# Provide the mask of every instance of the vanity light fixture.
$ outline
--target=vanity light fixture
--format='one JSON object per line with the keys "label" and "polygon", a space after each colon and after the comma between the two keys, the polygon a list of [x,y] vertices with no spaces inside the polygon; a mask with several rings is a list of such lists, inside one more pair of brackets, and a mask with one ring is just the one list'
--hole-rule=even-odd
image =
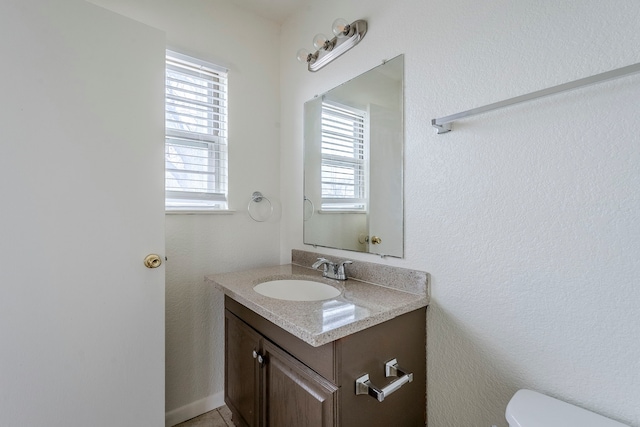
{"label": "vanity light fixture", "polygon": [[320,69],[359,43],[365,35],[367,31],[367,21],[363,20],[357,20],[350,24],[342,18],[338,18],[333,22],[332,29],[335,38],[329,39],[323,34],[317,34],[313,40],[313,45],[317,49],[313,54],[304,49],[300,49],[297,53],[297,59],[301,62],[307,62],[309,71],[314,72]]}

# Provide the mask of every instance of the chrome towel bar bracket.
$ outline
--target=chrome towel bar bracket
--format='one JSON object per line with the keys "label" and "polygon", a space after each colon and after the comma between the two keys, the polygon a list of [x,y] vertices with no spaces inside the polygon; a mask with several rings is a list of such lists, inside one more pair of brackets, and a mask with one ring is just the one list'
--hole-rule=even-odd
{"label": "chrome towel bar bracket", "polygon": [[369,374],[366,374],[355,380],[355,395],[368,395],[376,398],[379,402],[383,402],[386,397],[399,389],[404,385],[413,381],[413,373],[409,373],[401,367],[399,367],[396,359],[393,359],[385,363],[385,377],[398,377],[381,389],[372,384],[369,378]]}

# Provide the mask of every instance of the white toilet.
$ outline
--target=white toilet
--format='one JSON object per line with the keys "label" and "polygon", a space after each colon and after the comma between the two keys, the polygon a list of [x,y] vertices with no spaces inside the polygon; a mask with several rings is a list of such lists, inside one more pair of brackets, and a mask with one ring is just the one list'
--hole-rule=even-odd
{"label": "white toilet", "polygon": [[629,426],[559,400],[530,390],[523,389],[518,391],[511,399],[506,409],[506,418],[510,427],[629,427]]}

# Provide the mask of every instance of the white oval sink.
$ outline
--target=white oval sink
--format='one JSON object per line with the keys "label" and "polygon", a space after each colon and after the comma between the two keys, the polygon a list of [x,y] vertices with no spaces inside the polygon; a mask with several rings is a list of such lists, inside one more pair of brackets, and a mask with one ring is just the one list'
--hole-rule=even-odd
{"label": "white oval sink", "polygon": [[296,279],[286,279],[282,280],[274,280],[261,283],[255,286],[254,289],[259,294],[272,298],[291,301],[316,301],[328,299],[336,297],[342,293],[338,289],[326,284],[313,281]]}

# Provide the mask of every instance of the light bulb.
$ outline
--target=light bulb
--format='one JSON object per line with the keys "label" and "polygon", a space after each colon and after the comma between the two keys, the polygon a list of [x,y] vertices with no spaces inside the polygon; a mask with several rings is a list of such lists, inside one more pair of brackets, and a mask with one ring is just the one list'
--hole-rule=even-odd
{"label": "light bulb", "polygon": [[332,27],[333,34],[339,38],[345,37],[348,33],[350,30],[350,24],[345,20],[341,18],[338,18],[333,22]]}
{"label": "light bulb", "polygon": [[299,49],[296,56],[297,60],[303,63],[307,63],[309,58],[310,54],[306,49],[302,48],[300,49]]}
{"label": "light bulb", "polygon": [[327,45],[328,40],[327,36],[321,33],[320,33],[315,36],[313,40],[313,44],[316,49],[325,49],[326,43]]}

